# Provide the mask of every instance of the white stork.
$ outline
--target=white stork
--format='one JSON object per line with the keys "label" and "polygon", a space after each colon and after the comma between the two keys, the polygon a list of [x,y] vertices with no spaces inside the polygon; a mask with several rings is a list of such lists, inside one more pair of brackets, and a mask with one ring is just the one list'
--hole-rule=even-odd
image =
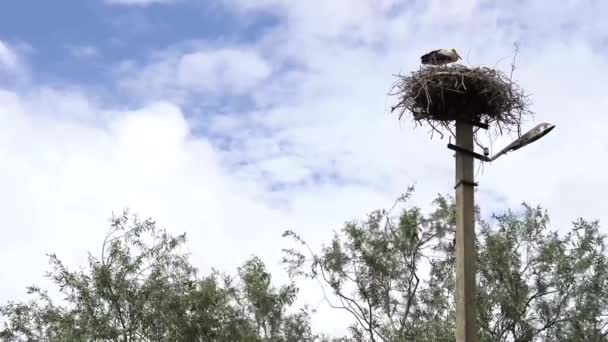
{"label": "white stork", "polygon": [[442,65],[455,62],[461,58],[453,47],[452,49],[441,49],[432,51],[422,56],[421,57],[421,63],[429,65]]}

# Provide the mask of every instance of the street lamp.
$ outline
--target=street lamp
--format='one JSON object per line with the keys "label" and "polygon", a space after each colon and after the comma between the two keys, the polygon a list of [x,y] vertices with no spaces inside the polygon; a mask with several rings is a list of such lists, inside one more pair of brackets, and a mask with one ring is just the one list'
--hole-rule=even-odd
{"label": "street lamp", "polygon": [[517,150],[540,139],[554,129],[555,125],[548,123],[541,123],[536,126],[508,145],[492,157],[489,157],[485,155],[481,155],[471,150],[463,148],[459,146],[451,144],[448,144],[448,148],[452,149],[452,150],[466,154],[480,160],[487,162],[491,162],[503,155],[509,152]]}
{"label": "street lamp", "polygon": [[456,342],[478,342],[476,283],[476,268],[477,252],[475,244],[475,212],[474,197],[476,184],[474,174],[474,158],[489,163],[503,155],[521,148],[539,139],[555,128],[554,124],[542,123],[512,142],[493,156],[489,156],[488,148],[484,148],[483,155],[474,151],[475,132],[474,127],[488,130],[490,124],[505,127],[519,126],[522,116],[529,114],[527,98],[521,89],[514,84],[510,77],[495,69],[478,67],[472,68],[461,65],[426,66],[408,75],[398,75],[399,79],[394,86],[394,95],[399,95],[399,102],[392,110],[400,107],[400,116],[407,112],[412,113],[416,122],[429,124],[434,131],[449,130],[456,140],[453,146],[450,142],[447,147],[455,151],[455,234],[456,326],[455,332]]}
{"label": "street lamp", "polygon": [[473,171],[474,165],[473,158],[488,162],[492,161],[504,154],[521,148],[539,139],[551,131],[556,126],[546,123],[541,123],[508,145],[494,156],[481,155],[474,152],[474,136],[472,123],[456,120],[456,145],[448,144],[448,148],[456,151],[456,238],[456,342],[478,342],[476,319],[476,276],[475,263],[476,257],[475,230],[474,189],[475,185]]}

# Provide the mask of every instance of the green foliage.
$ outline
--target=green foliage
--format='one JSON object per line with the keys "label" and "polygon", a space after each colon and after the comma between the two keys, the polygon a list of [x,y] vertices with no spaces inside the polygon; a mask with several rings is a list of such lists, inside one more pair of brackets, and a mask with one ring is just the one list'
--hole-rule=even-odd
{"label": "green foliage", "polygon": [[[329,305],[351,312],[355,323],[351,328],[353,341],[454,341],[455,315],[455,252],[454,248],[455,208],[453,199],[440,196],[434,202],[434,210],[424,216],[419,208],[406,205],[413,191],[411,188],[390,211],[375,210],[363,222],[348,222],[320,252],[314,252],[299,235],[292,231],[285,232],[305,249],[286,249],[284,261],[291,276],[317,279],[335,295]],[[478,221],[478,313],[480,341],[607,341],[608,262],[606,255],[605,237],[599,233],[598,222],[576,221],[572,231],[562,236],[549,229],[549,218],[543,209],[523,204],[521,213],[508,212],[493,217],[491,222]]]}
{"label": "green foliage", "polygon": [[35,286],[28,287],[28,293],[34,297],[28,302],[10,302],[0,308],[0,314],[5,320],[0,336],[1,341],[241,341],[250,342],[275,341],[280,342],[313,341],[316,337],[311,332],[308,313],[304,310],[292,314],[287,313],[297,294],[297,288],[292,284],[277,289],[271,285],[271,278],[263,263],[255,257],[248,261],[240,268],[236,279],[216,272],[198,279],[196,270],[180,250],[186,240],[185,235],[171,236],[164,230],[158,229],[153,221],[130,218],[126,213],[112,220],[111,227],[103,243],[100,258],[90,255],[86,270],[70,270],[54,255],[50,255],[51,271],[48,276],[56,284],[65,300],[60,305],[54,303],[46,292]]}
{"label": "green foliage", "polygon": [[[349,338],[332,339],[314,334],[310,327],[310,317],[307,309],[293,310],[298,291],[294,282],[278,287],[273,286],[271,275],[259,258],[253,257],[241,265],[234,277],[215,271],[201,278],[181,249],[186,241],[185,235],[172,236],[149,220],[141,221],[126,214],[113,218],[99,256],[89,255],[87,268],[75,270],[67,268],[56,255],[49,255],[51,270],[48,274],[64,299],[55,303],[48,292],[34,285],[26,288],[32,299],[27,302],[12,302],[0,307],[3,324],[0,333],[1,341],[204,341],[283,342],[331,341],[454,342],[455,309],[455,252],[454,247],[455,215],[453,198],[439,196],[428,214],[407,203],[414,190],[410,189],[390,210],[375,210],[363,220],[347,222],[326,246],[316,253],[295,231],[284,233],[299,244],[299,248],[285,250],[284,263],[293,281],[301,276],[318,280],[335,295],[326,298],[333,307],[349,311],[354,319]],[[550,229],[548,214],[541,208],[523,204],[521,210],[493,216],[489,223],[478,219],[478,308],[479,334],[481,342],[608,341],[608,265],[605,238],[600,232],[598,222],[575,221],[571,231],[561,235]]]}

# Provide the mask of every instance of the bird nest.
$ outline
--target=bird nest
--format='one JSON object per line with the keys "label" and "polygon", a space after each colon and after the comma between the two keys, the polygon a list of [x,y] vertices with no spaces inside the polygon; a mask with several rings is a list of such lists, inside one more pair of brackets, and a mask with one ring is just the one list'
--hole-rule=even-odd
{"label": "bird nest", "polygon": [[400,101],[391,111],[399,110],[399,119],[407,112],[412,113],[415,121],[428,124],[435,130],[441,133],[441,128],[446,128],[451,132],[451,126],[454,121],[461,120],[473,123],[494,124],[502,134],[504,129],[510,131],[515,128],[519,129],[523,115],[531,114],[527,97],[519,87],[512,81],[511,77],[500,71],[494,69],[483,67],[470,68],[462,65],[452,65],[439,67],[423,67],[409,75],[397,75],[398,79],[393,88],[393,92],[389,95],[396,95]]}

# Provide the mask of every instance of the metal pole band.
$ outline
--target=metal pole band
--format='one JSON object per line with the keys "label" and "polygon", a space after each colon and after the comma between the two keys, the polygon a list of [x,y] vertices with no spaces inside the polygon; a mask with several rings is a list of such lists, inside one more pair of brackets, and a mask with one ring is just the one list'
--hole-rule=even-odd
{"label": "metal pole band", "polygon": [[460,180],[454,187],[454,189],[461,185],[465,185],[474,186],[474,187],[478,186],[478,183],[476,182],[472,182],[465,180]]}

